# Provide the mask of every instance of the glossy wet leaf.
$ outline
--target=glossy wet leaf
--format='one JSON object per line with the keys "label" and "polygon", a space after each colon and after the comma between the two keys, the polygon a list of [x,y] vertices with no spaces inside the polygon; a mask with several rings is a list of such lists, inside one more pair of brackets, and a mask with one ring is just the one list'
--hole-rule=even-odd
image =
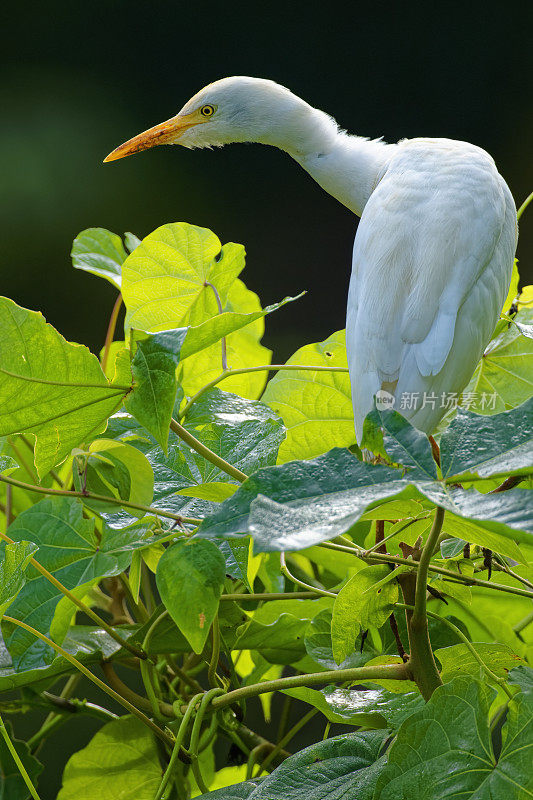
{"label": "glossy wet leaf", "polygon": [[533,774],[530,767],[533,748],[533,710],[531,694],[522,691],[510,701],[508,718],[502,730],[502,749],[498,759],[494,755],[489,724],[489,711],[495,692],[489,687],[469,678],[457,678],[437,688],[424,708],[404,722],[389,753],[387,766],[376,784],[375,800],[395,800],[399,797],[415,797],[419,800],[446,800],[468,798],[472,800],[490,800],[494,798],[528,798],[533,787]]}
{"label": "glossy wet leaf", "polygon": [[384,732],[372,732],[347,734],[314,744],[293,755],[282,763],[274,772],[259,783],[256,789],[248,796],[248,800],[320,800],[346,800],[351,797],[360,800],[372,800],[375,782],[383,764],[379,756],[385,737]]}
{"label": "glossy wet leaf", "polygon": [[346,450],[336,449],[309,462],[295,462],[259,470],[253,475],[201,525],[199,535],[207,537],[234,536],[240,533],[251,533],[258,551],[302,549],[345,532],[371,506],[401,492],[407,486],[396,470],[383,466],[376,466],[361,462]]}
{"label": "glossy wet leaf", "polygon": [[[280,450],[279,462],[284,463],[296,459],[312,458],[334,447],[349,446],[355,442],[355,436],[349,377],[347,372],[335,372],[299,370],[284,370],[277,373],[268,384],[262,399],[282,417],[288,432],[286,441]],[[307,345],[301,348],[288,360],[287,364],[327,367],[347,367],[344,331],[339,331],[320,343]]]}
{"label": "glossy wet leaf", "polygon": [[0,619],[15,599],[25,583],[25,572],[31,559],[38,549],[32,542],[22,541],[0,544]]}
{"label": "glossy wet leaf", "polygon": [[152,800],[161,780],[162,775],[155,738],[141,721],[131,716],[124,716],[105,725],[96,733],[87,746],[70,757],[64,770],[62,786],[56,800],[92,800],[96,798],[103,800]]}
{"label": "glossy wet leaf", "polygon": [[216,546],[211,542],[195,539],[189,542],[179,541],[167,549],[159,561],[157,569],[157,586],[162,600],[179,629],[188,640],[196,653],[201,653],[208,637],[210,628],[217,611],[225,574],[225,560]]}
{"label": "glossy wet leaf", "polygon": [[410,692],[400,695],[389,692],[384,689],[366,689],[362,690],[330,686],[320,690],[305,687],[283,690],[287,695],[307,703],[318,709],[332,723],[348,724],[372,728],[385,728],[396,730],[404,720],[424,705],[424,701],[419,693]]}
{"label": "glossy wet leaf", "polygon": [[121,287],[121,271],[122,265],[128,255],[119,236],[103,228],[89,228],[80,232],[74,240],[71,253],[72,263],[75,268],[80,269],[106,279],[120,291]]}
{"label": "glossy wet leaf", "polygon": [[533,472],[533,397],[510,411],[490,416],[483,416],[460,408],[457,416],[443,435],[440,443],[441,463],[443,476],[453,482],[467,481],[472,476],[488,477],[495,476],[504,477],[516,473],[525,474]]}
{"label": "glossy wet leaf", "polygon": [[371,626],[379,628],[386,622],[398,597],[398,587],[387,565],[366,566],[357,572],[339,592],[334,602],[331,632],[333,656],[337,664],[341,663],[355,650],[355,640],[361,630],[366,630]]}
{"label": "glossy wet leaf", "polygon": [[171,223],[157,228],[153,233],[149,234],[126,260],[122,270],[122,291],[127,310],[126,326],[152,332],[184,326],[187,314],[200,307],[214,294],[209,284],[215,286],[223,302],[229,287],[244,267],[244,247],[231,243],[222,246],[217,236],[207,229],[185,223]]}
{"label": "glossy wet leaf", "polygon": [[[73,448],[90,439],[105,429],[108,417],[121,406],[128,389],[107,380],[96,357],[86,347],[68,342],[38,313],[22,308],[6,298],[0,298],[0,326],[2,333],[0,344],[0,436],[22,432],[36,435],[35,464],[41,478],[52,467],[63,461]],[[127,376],[122,375],[122,383]]]}
{"label": "glossy wet leaf", "polygon": [[[102,536],[98,536],[94,519],[84,519],[81,503],[74,499],[62,497],[44,499],[20,514],[9,528],[11,538],[18,542],[31,540],[39,547],[38,561],[68,589],[89,583],[95,579],[119,574],[130,564],[132,548],[143,546],[143,528],[118,534],[104,527]],[[26,570],[26,582],[10,607],[10,616],[21,619],[44,634],[48,634],[56,606],[63,594],[31,565]],[[55,656],[48,646],[23,629],[3,623],[5,641],[16,668],[25,670],[50,663]]]}
{"label": "glossy wet leaf", "polygon": [[383,444],[386,452],[392,462],[405,466],[409,469],[409,478],[417,477],[431,480],[437,478],[436,465],[432,455],[431,446],[427,436],[415,428],[398,412],[391,410],[381,411],[376,408],[365,418],[365,436],[369,425],[381,430],[383,437]]}

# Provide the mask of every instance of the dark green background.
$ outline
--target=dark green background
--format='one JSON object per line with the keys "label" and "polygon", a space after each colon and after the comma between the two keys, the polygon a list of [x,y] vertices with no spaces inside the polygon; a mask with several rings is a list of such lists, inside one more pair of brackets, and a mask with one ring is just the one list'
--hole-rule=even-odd
{"label": "dark green background", "polygon": [[[308,296],[269,319],[267,340],[282,358],[301,343],[322,338],[342,326],[356,218],[326,194],[284,154],[267,147],[239,145],[209,152],[166,147],[104,166],[100,161],[118,143],[177,112],[185,100],[208,81],[236,73],[273,78],[333,115],[351,132],[390,140],[423,135],[464,138],[490,150],[519,204],[533,188],[531,76],[532,3],[306,3],[122,2],[45,2],[6,5],[3,25],[0,146],[0,176],[2,293],[41,311],[68,338],[100,348],[114,291],[101,281],[70,269],[69,251],[72,238],[84,227],[98,226],[145,235],[161,223],[182,220],[210,227],[223,239],[245,243],[249,255],[245,279],[266,303],[307,288]],[[533,211],[525,216],[519,252],[523,274],[533,275]]]}

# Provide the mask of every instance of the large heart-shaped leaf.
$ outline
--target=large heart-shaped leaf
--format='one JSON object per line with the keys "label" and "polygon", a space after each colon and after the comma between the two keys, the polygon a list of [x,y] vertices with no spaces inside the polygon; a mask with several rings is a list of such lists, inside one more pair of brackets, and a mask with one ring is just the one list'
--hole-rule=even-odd
{"label": "large heart-shaped leaf", "polygon": [[40,477],[64,459],[74,447],[105,430],[107,418],[119,408],[131,387],[123,382],[131,381],[128,369],[116,383],[108,381],[101,369],[98,359],[83,346],[67,342],[51,325],[47,324],[41,314],[22,308],[9,299],[0,298],[0,326],[2,333],[0,344],[0,435],[8,435],[19,432],[29,432],[36,435],[35,462]]}
{"label": "large heart-shaped leaf", "polygon": [[171,329],[183,326],[186,315],[197,306],[201,307],[213,294],[211,286],[214,286],[223,303],[229,287],[244,267],[244,247],[231,243],[222,246],[217,236],[208,229],[184,223],[171,223],[160,227],[146,237],[122,265],[122,291],[127,310],[126,326],[152,332]]}
{"label": "large heart-shaped leaf", "polygon": [[530,768],[533,751],[533,698],[531,693],[522,691],[510,701],[508,718],[502,730],[502,749],[498,760],[494,755],[489,724],[489,711],[495,692],[489,687],[469,678],[458,678],[437,688],[424,708],[407,719],[400,728],[397,738],[389,752],[387,765],[377,784],[374,800],[395,800],[399,797],[415,797],[419,800],[447,800],[463,798],[482,800],[493,798],[525,798],[531,795],[533,787],[533,774]]}
{"label": "large heart-shaped leaf", "polygon": [[[280,449],[279,461],[282,463],[296,459],[312,458],[336,446],[348,446],[355,442],[355,436],[349,377],[347,372],[315,371],[311,370],[283,370],[278,372],[268,384],[263,398],[283,419],[288,432],[286,441]],[[323,342],[303,346],[287,361],[287,365],[303,365],[307,367],[338,368],[347,369],[345,341],[345,331],[338,331]]]}

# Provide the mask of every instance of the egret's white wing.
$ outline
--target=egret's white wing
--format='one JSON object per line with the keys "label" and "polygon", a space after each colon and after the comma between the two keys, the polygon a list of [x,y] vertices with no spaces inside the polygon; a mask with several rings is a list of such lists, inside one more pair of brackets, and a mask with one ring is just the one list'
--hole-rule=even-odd
{"label": "egret's white wing", "polygon": [[[372,407],[374,393],[383,388],[396,396],[396,406],[418,426],[430,433],[445,411],[421,406],[424,392],[438,394],[460,392],[465,386],[495,326],[510,281],[516,238],[516,212],[510,192],[487,153],[469,144],[447,140],[413,140],[398,147],[378,185],[366,204],[355,240],[347,319],[347,346],[358,441],[362,432],[362,421]],[[398,407],[401,395],[420,393],[418,408],[404,409]]]}

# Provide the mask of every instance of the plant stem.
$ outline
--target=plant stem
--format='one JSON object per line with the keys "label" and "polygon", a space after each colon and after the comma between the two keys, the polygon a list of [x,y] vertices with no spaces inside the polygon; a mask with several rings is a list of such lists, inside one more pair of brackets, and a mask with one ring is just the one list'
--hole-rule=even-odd
{"label": "plant stem", "polygon": [[0,716],[0,732],[9,751],[29,792],[34,800],[40,800],[39,796],[11,740],[2,718]]}
{"label": "plant stem", "polygon": [[169,736],[142,712],[125,698],[102,681],[73,656],[53,641],[43,634],[20,620],[4,615],[3,620],[9,623],[22,628],[51,647],[56,652],[64,658],[99,688],[139,719],[157,735],[163,742],[172,747],[174,742]]}
{"label": "plant stem", "polygon": [[[497,591],[505,592],[529,598],[533,598],[533,592],[525,589],[505,585],[460,575],[456,572],[430,564],[428,567],[428,571],[448,577],[453,582],[473,586],[477,586]],[[324,542],[318,546],[349,553],[363,560],[372,563],[392,563],[404,565],[417,569],[418,563],[410,559],[374,553],[368,556],[364,550],[337,544],[330,542]]]}
{"label": "plant stem", "polygon": [[203,444],[197,439],[179,423],[172,418],[170,425],[170,429],[194,450],[215,466],[241,483],[247,479],[247,475],[217,455]]}
{"label": "plant stem", "polygon": [[[227,353],[227,346],[226,337],[224,336],[221,340],[222,366],[223,373],[228,370]],[[219,314],[223,314],[223,309],[220,297],[216,287],[211,283],[205,280],[204,285],[211,288],[214,294]]]}
{"label": "plant stem", "polygon": [[326,590],[321,589],[317,587],[316,588],[296,578],[289,570],[286,564],[285,556],[285,552],[280,552],[280,572],[287,578],[295,584],[301,586],[317,595],[336,598],[336,594]]}
{"label": "plant stem", "polygon": [[[144,709],[148,711],[152,711],[152,703],[145,697],[139,695],[124,684],[115,672],[109,661],[102,661],[101,666],[102,670],[108,682],[113,688],[115,692],[131,704]],[[159,714],[165,717],[171,718],[175,717],[173,707],[168,703],[158,699],[158,706]]]}
{"label": "plant stem", "polygon": [[221,641],[220,636],[220,629],[218,615],[215,615],[211,629],[212,641],[212,651],[208,669],[208,679],[209,685],[213,688],[219,688],[220,685],[217,679],[217,672],[216,672],[220,655],[220,645]]}
{"label": "plant stem", "polygon": [[[40,573],[79,609],[92,619],[96,624],[102,628],[119,644],[135,656],[141,659],[147,659],[146,653],[140,648],[130,643],[125,639],[110,625],[106,622],[95,612],[74,594],[64,586],[61,582],[34,558],[32,557],[30,561],[31,565]],[[0,539],[10,543],[15,543],[12,539],[0,530]]]}
{"label": "plant stem", "polygon": [[409,642],[410,657],[407,663],[414,679],[422,695],[427,702],[434,691],[442,682],[434,658],[429,635],[426,608],[428,569],[433,553],[441,531],[444,518],[444,509],[437,507],[432,527],[422,550],[418,564],[414,586],[413,582],[414,574],[403,573],[398,578],[406,604],[414,606],[413,610],[407,609],[406,614]]}
{"label": "plant stem", "polygon": [[533,199],[533,192],[531,192],[519,208],[517,212],[517,220],[519,221],[522,215],[530,203]]}
{"label": "plant stem", "polygon": [[116,326],[122,302],[122,294],[119,292],[113,307],[110,317],[104,345],[104,351],[101,364],[103,372],[105,373],[106,369],[111,345],[113,341]]}
{"label": "plant stem", "polygon": [[518,622],[513,628],[514,632],[518,634],[533,622],[533,612],[532,612]]}
{"label": "plant stem", "polygon": [[244,601],[248,600],[253,601],[267,601],[274,600],[297,599],[312,599],[317,595],[314,589],[311,591],[270,593],[266,592],[252,593],[234,593],[222,594],[220,597],[220,601]]}
{"label": "plant stem", "polygon": [[209,382],[193,396],[189,400],[179,415],[180,420],[186,415],[192,405],[207,391],[215,386],[226,378],[231,376],[256,372],[261,371],[279,371],[283,370],[325,372],[337,372],[348,373],[348,368],[288,364],[283,365],[264,365],[248,368],[228,369],[224,371],[218,376]]}
{"label": "plant stem", "polygon": [[134,503],[113,497],[96,494],[88,491],[84,492],[54,489],[38,486],[22,482],[8,476],[1,474],[0,481],[28,491],[46,495],[70,497],[84,499],[90,499],[113,504],[142,511],[152,515],[172,519],[180,523],[199,525],[202,521],[201,519],[181,516],[156,508]]}
{"label": "plant stem", "polygon": [[233,704],[247,698],[257,696],[261,694],[291,688],[341,682],[369,681],[379,679],[405,680],[409,679],[408,671],[405,664],[388,664],[354,668],[350,669],[325,671],[320,673],[315,673],[291,676],[241,687],[213,700],[212,707],[216,710]]}

